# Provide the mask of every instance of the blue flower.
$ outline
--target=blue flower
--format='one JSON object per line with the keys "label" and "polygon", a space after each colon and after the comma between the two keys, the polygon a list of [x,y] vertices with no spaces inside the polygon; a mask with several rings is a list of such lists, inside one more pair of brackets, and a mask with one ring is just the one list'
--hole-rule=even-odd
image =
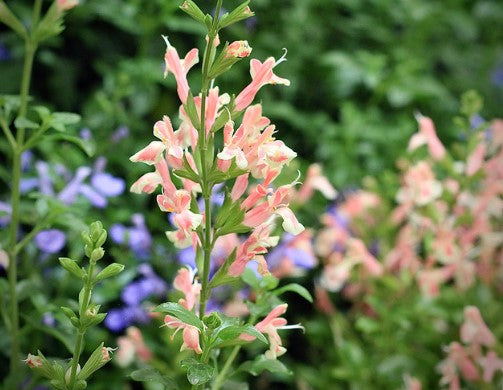
{"label": "blue flower", "polygon": [[131,227],[127,227],[121,224],[115,224],[110,227],[109,233],[113,241],[119,244],[127,244],[139,259],[145,259],[149,257],[152,244],[152,237],[145,224],[144,216],[140,214],[133,214],[132,218],[133,226]]}
{"label": "blue flower", "polygon": [[46,253],[52,254],[57,253],[65,246],[66,242],[66,237],[64,232],[60,230],[56,229],[51,229],[40,231],[35,237],[35,243],[38,248],[42,251]]}

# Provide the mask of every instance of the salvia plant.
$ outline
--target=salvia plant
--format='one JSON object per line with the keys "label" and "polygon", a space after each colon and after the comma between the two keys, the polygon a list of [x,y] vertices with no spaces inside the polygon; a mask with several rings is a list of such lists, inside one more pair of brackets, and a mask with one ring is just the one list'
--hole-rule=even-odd
{"label": "salvia plant", "polygon": [[[24,62],[19,95],[0,95],[0,127],[8,143],[12,178],[10,204],[6,209],[9,218],[8,239],[2,243],[2,253],[6,252],[8,256],[8,287],[9,313],[6,317],[6,327],[10,334],[10,375],[7,381],[7,388],[16,388],[22,377],[20,373],[20,325],[19,314],[17,257],[40,231],[52,225],[66,210],[64,206],[50,197],[39,196],[37,201],[22,207],[20,186],[23,154],[28,151],[46,142],[61,140],[75,143],[88,153],[92,154],[92,147],[80,138],[70,133],[71,126],[81,120],[77,114],[63,112],[52,112],[45,106],[35,104],[29,94],[34,60],[37,49],[49,39],[59,35],[64,29],[63,23],[66,12],[78,4],[77,0],[55,0],[46,8],[41,0],[34,0],[31,21],[26,25],[16,16],[4,1],[0,1],[0,21],[20,37],[24,43]],[[21,223],[33,227],[20,239],[19,234]]]}
{"label": "salvia plant", "polygon": [[[177,301],[160,304],[154,311],[165,314],[164,325],[183,333],[182,349],[193,350],[193,355],[181,361],[181,366],[186,369],[188,381],[196,388],[220,389],[230,375],[232,366],[242,346],[255,340],[270,345],[264,355],[242,365],[241,369],[255,374],[266,369],[288,370],[275,359],[285,353],[278,330],[301,326],[290,326],[282,316],[288,308],[277,296],[286,291],[295,291],[310,300],[309,292],[299,285],[292,284],[278,288],[278,280],[270,274],[264,256],[270,248],[278,244],[279,236],[274,235],[280,218],[284,230],[295,235],[304,231],[288,204],[289,194],[298,181],[275,187],[273,182],[297,154],[275,137],[276,128],[262,113],[262,104],[252,104],[258,91],[267,84],[289,85],[289,81],[274,74],[276,66],[285,61],[286,52],[278,61],[271,56],[263,61],[250,59],[251,82],[238,94],[221,93],[215,81],[234,65],[251,54],[252,49],[246,40],[220,44],[221,29],[254,15],[246,1],[230,12],[221,14],[222,0],[217,0],[214,15],[204,14],[194,2],[184,1],[180,8],[205,27],[207,31],[205,48],[202,61],[201,92],[194,95],[188,84],[187,73],[199,60],[198,48],[192,49],[182,58],[166,36],[165,75],[173,74],[176,80],[178,97],[182,103],[179,110],[180,125],[176,131],[168,115],[155,123],[153,133],[157,139],[131,157],[130,161],[146,163],[156,169],[141,176],[132,186],[130,191],[152,193],[160,186],[161,190],[156,199],[161,211],[169,213],[176,229],[165,233],[177,248],[193,247],[196,254],[196,268],[185,267],[179,270],[173,285],[184,296]],[[243,282],[254,291],[255,299],[247,303],[250,315],[247,321],[207,310],[207,303],[215,287]],[[211,276],[210,261],[217,239],[234,234],[248,234]],[[152,369],[134,372],[133,379],[160,381],[167,387],[172,385],[171,379]],[[211,200],[216,185],[223,188],[224,200],[220,208],[213,207]],[[259,265],[257,273],[247,266],[253,260]],[[220,352],[226,347],[231,347],[230,352]]]}
{"label": "salvia plant", "polygon": [[82,281],[83,285],[78,297],[78,309],[76,313],[71,307],[61,307],[61,309],[76,330],[76,339],[73,356],[67,364],[56,361],[50,362],[39,350],[37,355],[29,354],[25,362],[29,367],[42,376],[50,380],[51,386],[55,389],[62,390],[85,389],[87,385],[87,379],[95,372],[111,360],[112,347],[105,347],[102,342],[94,351],[82,367],[79,362],[85,340],[84,336],[88,330],[102,322],[105,318],[107,313],[99,313],[100,306],[92,302],[92,288],[99,282],[117,275],[124,269],[123,265],[116,263],[110,264],[96,274],[97,262],[104,257],[105,252],[102,246],[106,242],[107,234],[100,221],[90,224],[90,230],[82,232],[82,238],[84,242],[84,252],[89,261],[87,269],[78,265],[77,261],[69,258],[59,258],[60,263],[63,268]]}

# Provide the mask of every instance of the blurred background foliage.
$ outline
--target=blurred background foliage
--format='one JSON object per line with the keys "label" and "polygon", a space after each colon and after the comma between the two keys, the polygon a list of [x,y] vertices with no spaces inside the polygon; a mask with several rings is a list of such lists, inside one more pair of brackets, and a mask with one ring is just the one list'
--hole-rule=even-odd
{"label": "blurred background foliage", "polygon": [[[395,161],[406,149],[409,136],[418,129],[413,113],[420,112],[433,118],[441,141],[448,144],[458,139],[452,119],[459,111],[459,95],[469,89],[476,89],[484,98],[483,118],[500,117],[503,97],[503,2],[488,0],[255,0],[250,4],[256,16],[225,31],[222,41],[248,39],[255,58],[280,57],[284,46],[288,51],[288,61],[277,68],[277,74],[291,80],[291,87],[264,88],[259,94],[265,113],[277,126],[280,136],[300,157],[297,168],[303,170],[311,162],[321,162],[329,179],[339,189],[356,187],[366,175],[375,176],[386,185],[386,172],[395,170]],[[37,53],[31,93],[34,99],[60,111],[72,111],[82,115],[81,128],[89,130],[96,147],[96,156],[107,156],[107,171],[125,179],[127,188],[145,170],[127,159],[152,138],[152,125],[165,114],[175,118],[179,105],[174,78],[162,78],[165,44],[160,34],[167,35],[182,56],[193,46],[202,48],[201,27],[178,10],[179,0],[80,0],[81,5],[67,14],[65,31]],[[384,346],[376,343],[369,359],[365,350],[370,345],[357,343],[347,332],[351,332],[345,318],[337,316],[331,324],[316,320],[312,306],[298,303],[289,323],[303,322],[310,332],[290,342],[286,364],[312,362],[312,367],[298,366],[297,383],[308,382],[318,389],[335,379],[352,382],[351,374],[361,379],[362,388],[395,386],[403,380],[394,376],[408,360],[385,361],[372,372],[364,371],[386,354]],[[110,200],[110,207],[97,210],[83,204],[78,215],[87,222],[99,217],[107,228],[115,223],[130,224],[131,213],[143,213],[155,239],[150,261],[161,277],[170,282],[175,271],[174,252],[163,235],[169,224],[155,205],[155,197],[126,194]],[[0,94],[17,94],[20,81],[23,57],[22,45],[13,33],[0,26]],[[56,313],[58,306],[65,304],[71,284],[48,284],[46,280],[62,280],[48,271],[42,276],[26,265],[23,271],[34,289],[43,292],[30,298],[33,306]],[[121,289],[138,275],[136,258],[133,252],[117,247],[110,251],[111,256],[126,266],[126,271],[116,284],[97,291],[97,301],[111,303],[119,296]],[[380,331],[393,333],[398,325],[400,340],[405,344],[416,335],[414,324],[395,324],[395,319],[407,317],[404,312],[419,310],[425,321],[437,314],[437,307],[405,307],[397,301],[381,309],[396,313]],[[82,153],[66,145],[46,144],[36,152],[36,158],[59,162],[74,170],[80,166],[94,164]],[[236,94],[249,82],[248,61],[243,61],[232,69],[224,80],[218,80],[221,90]],[[170,370],[169,360],[177,360],[177,348],[168,342],[160,345],[149,344]],[[24,23],[30,24],[31,0],[6,1]],[[320,355],[353,368],[349,373],[336,368],[320,374]],[[116,388],[122,377],[103,373],[108,388]],[[373,332],[372,324],[360,324],[364,338],[379,339]],[[318,196],[311,212],[311,220],[326,206]],[[194,71],[188,75],[194,92],[199,88],[199,72]],[[69,253],[79,251],[80,241],[69,239]],[[213,0],[196,1],[206,11],[212,10]],[[458,297],[447,297],[448,305],[463,306]],[[235,0],[226,0],[223,6],[231,9],[239,3]],[[334,339],[334,346],[326,353],[327,339]],[[37,327],[42,314],[29,320]],[[96,341],[105,336],[103,332],[91,335]],[[423,367],[426,373],[438,358]],[[35,346],[45,342],[40,338],[32,340]],[[37,256],[34,247],[25,257]],[[2,177],[8,185],[8,175],[2,170]],[[44,296],[57,297],[51,304]],[[425,340],[435,340],[435,335],[426,335]],[[153,324],[151,333],[155,333],[158,324]],[[83,225],[73,226],[77,233]]]}
{"label": "blurred background foliage", "polygon": [[[292,81],[291,87],[266,89],[258,96],[265,102],[266,112],[276,123],[283,139],[307,161],[321,161],[332,181],[338,188],[357,184],[365,174],[377,175],[390,168],[416,126],[413,114],[418,111],[433,118],[438,127],[441,139],[448,143],[456,138],[450,118],[459,110],[457,101],[461,93],[472,88],[477,89],[485,99],[484,116],[495,117],[503,99],[503,4],[488,0],[471,1],[377,0],[373,1],[335,0],[255,0],[252,5],[256,17],[227,31],[221,40],[248,39],[257,58],[280,57],[282,47],[288,48],[288,62],[277,69],[278,73]],[[181,54],[196,45],[200,27],[178,10],[178,0],[86,0],[68,15],[66,33],[52,41],[52,45],[39,53],[32,93],[39,99],[50,102],[60,109],[83,113],[83,125],[90,128],[99,146],[119,126],[128,126],[131,135],[121,148],[127,153],[132,151],[149,133],[153,122],[163,114],[173,115],[177,108],[174,79],[162,79],[163,34],[168,35]],[[22,53],[15,37],[3,31],[0,38],[4,53],[0,67],[3,76],[0,93],[15,93],[19,83]],[[221,81],[223,89],[237,92],[249,81],[246,60]],[[111,156],[110,161],[124,176],[137,177],[136,169]],[[29,1],[15,1],[11,6],[28,21]],[[202,9],[211,10],[212,1],[199,1]],[[232,8],[239,2],[228,0],[224,6]],[[191,77],[197,86],[198,73],[192,72]]]}

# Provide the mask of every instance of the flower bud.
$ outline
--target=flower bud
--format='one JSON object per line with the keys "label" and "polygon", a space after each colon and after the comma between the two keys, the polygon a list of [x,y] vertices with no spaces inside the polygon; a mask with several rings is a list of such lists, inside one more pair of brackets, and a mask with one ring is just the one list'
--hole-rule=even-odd
{"label": "flower bud", "polygon": [[101,232],[101,233],[96,241],[95,246],[98,247],[102,246],[105,242],[107,238],[107,231],[103,229]]}
{"label": "flower bud", "polygon": [[225,57],[227,58],[231,57],[238,58],[243,58],[249,56],[252,50],[252,48],[251,48],[246,40],[243,40],[239,41],[235,41],[233,42],[227,47]]}
{"label": "flower bud", "polygon": [[100,272],[98,274],[95,279],[95,282],[98,282],[104,279],[112,277],[117,275],[124,270],[124,265],[116,263],[112,263]]}
{"label": "flower bud", "polygon": [[90,234],[91,240],[96,243],[102,233],[103,229],[103,226],[101,222],[99,221],[95,221],[97,222],[93,222],[90,226]]}
{"label": "flower bud", "polygon": [[78,5],[78,0],[57,0],[57,6],[60,11],[65,11],[70,9]]}
{"label": "flower bud", "polygon": [[110,353],[113,349],[112,348],[104,347],[102,342],[101,345],[97,347],[87,361],[77,377],[78,380],[85,380],[92,374],[103,366],[109,361],[111,360]]}
{"label": "flower bud", "polygon": [[91,262],[95,262],[102,258],[104,255],[104,249],[100,247],[93,250],[90,257]]}
{"label": "flower bud", "polygon": [[[65,374],[65,380],[66,384],[68,384],[70,383],[72,367],[70,366],[67,370]],[[79,364],[78,363],[76,371],[76,376],[81,370],[81,368]]]}
{"label": "flower bud", "polygon": [[42,359],[38,356],[32,354],[28,354],[27,359],[23,360],[30,368],[38,368],[42,366],[43,364],[43,363]]}
{"label": "flower bud", "polygon": [[215,329],[222,324],[222,321],[219,315],[215,312],[212,312],[208,315],[204,316],[203,321],[206,326],[211,329]]}

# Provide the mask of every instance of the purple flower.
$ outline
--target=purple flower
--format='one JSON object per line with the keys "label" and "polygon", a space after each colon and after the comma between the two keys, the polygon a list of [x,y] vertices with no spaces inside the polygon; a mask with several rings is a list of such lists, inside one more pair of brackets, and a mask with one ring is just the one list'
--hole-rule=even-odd
{"label": "purple flower", "polygon": [[49,327],[54,327],[56,323],[56,321],[54,317],[51,312],[47,312],[43,314],[42,321],[43,324]]}
{"label": "purple flower", "polygon": [[80,132],[80,137],[85,140],[90,140],[92,137],[92,133],[90,129],[88,128],[82,128]]}
{"label": "purple flower", "polygon": [[11,54],[9,50],[0,42],[0,62],[5,61],[7,61],[11,59]]}
{"label": "purple flower", "polygon": [[119,332],[128,327],[131,322],[131,318],[128,318],[128,313],[123,309],[110,309],[104,321],[106,327],[111,330],[115,332]]}
{"label": "purple flower", "polygon": [[60,230],[56,229],[50,229],[41,231],[35,236],[35,243],[38,248],[43,252],[52,254],[58,252],[65,246],[66,242],[66,238],[65,233]]}
{"label": "purple flower", "polygon": [[149,256],[152,243],[152,238],[145,224],[143,215],[139,214],[134,214],[132,217],[133,227],[128,228],[121,224],[115,224],[110,227],[110,235],[113,241],[120,244],[127,244],[129,247],[135,254],[138,258],[143,259],[148,258]]}
{"label": "purple flower", "polygon": [[502,66],[498,66],[493,72],[491,78],[494,85],[499,87],[502,88],[503,88],[503,68]]}
{"label": "purple flower", "polygon": [[121,126],[112,134],[111,139],[112,143],[117,143],[121,140],[129,136],[129,128],[125,126]]}

